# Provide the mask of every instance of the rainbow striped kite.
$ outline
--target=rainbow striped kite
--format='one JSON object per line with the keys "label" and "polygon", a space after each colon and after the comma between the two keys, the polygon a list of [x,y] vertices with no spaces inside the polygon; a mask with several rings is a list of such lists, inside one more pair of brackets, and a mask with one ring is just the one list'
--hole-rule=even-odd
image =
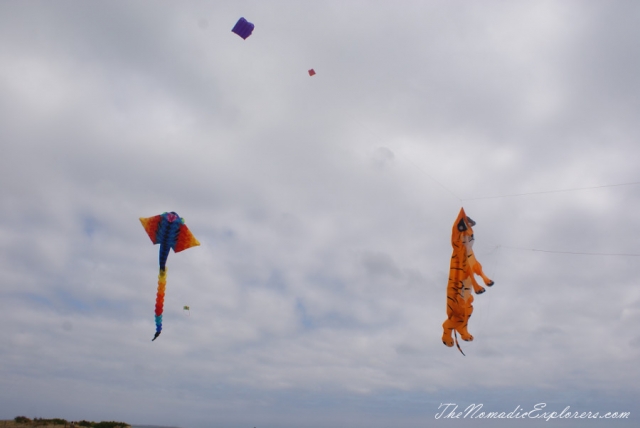
{"label": "rainbow striped kite", "polygon": [[164,300],[166,285],[166,263],[169,253],[170,247],[176,253],[200,244],[184,223],[184,219],[180,218],[178,214],[174,212],[166,212],[161,215],[147,218],[140,218],[140,221],[151,240],[154,244],[160,244],[159,262],[160,266],[155,312],[156,333],[152,341],[158,338],[162,330],[162,317]]}

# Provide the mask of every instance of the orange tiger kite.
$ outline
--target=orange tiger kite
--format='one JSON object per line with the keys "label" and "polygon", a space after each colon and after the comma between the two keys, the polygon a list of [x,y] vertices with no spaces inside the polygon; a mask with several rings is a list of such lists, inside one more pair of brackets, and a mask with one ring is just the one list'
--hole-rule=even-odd
{"label": "orange tiger kite", "polygon": [[449,279],[447,287],[447,319],[443,324],[443,332],[442,341],[447,347],[452,347],[454,343],[451,331],[456,330],[464,341],[472,341],[473,337],[467,330],[468,321],[473,311],[472,303],[474,298],[471,292],[471,286],[477,295],[485,292],[485,288],[479,285],[473,274],[481,276],[486,286],[491,286],[495,283],[483,273],[481,264],[476,259],[472,248],[474,241],[472,226],[476,224],[471,218],[467,217],[462,208],[452,228],[452,241],[453,253],[451,258]]}

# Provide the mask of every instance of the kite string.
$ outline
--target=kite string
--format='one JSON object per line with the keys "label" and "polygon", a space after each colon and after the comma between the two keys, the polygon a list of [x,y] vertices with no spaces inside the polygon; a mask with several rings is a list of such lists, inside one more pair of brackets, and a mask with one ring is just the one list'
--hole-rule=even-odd
{"label": "kite string", "polygon": [[[434,182],[454,197],[463,205],[463,201],[468,201],[488,199],[493,199],[544,194],[570,192],[606,188],[637,185],[640,184],[640,181],[592,186],[564,189],[529,192],[492,196],[465,198],[461,198],[455,193],[427,172],[417,164],[406,156],[398,151],[396,151],[397,154],[427,176],[430,180]],[[362,128],[368,130],[370,134],[375,135],[375,134],[369,127],[362,124],[359,120],[352,116],[350,118]]]}
{"label": "kite string", "polygon": [[[466,201],[503,198],[534,195],[539,194],[544,194],[568,192],[625,186],[638,185],[640,181],[603,185],[564,189],[520,193],[503,195],[468,198],[461,198],[456,194],[413,161],[398,151],[397,154],[423,173],[432,181],[436,183],[459,201],[461,205]],[[560,251],[537,249],[528,249],[515,247],[503,246],[506,248],[526,251],[530,251],[560,254],[587,255],[592,256],[615,256],[640,257],[640,254],[626,253],[594,253],[582,252]],[[353,122],[357,123],[361,128],[366,130],[372,135],[379,135],[373,132],[369,127],[365,125],[359,120],[351,115],[349,115]],[[494,278],[498,263],[497,256],[494,267]],[[498,245],[495,249],[499,249],[502,246]]]}
{"label": "kite string", "polygon": [[[586,187],[566,189],[533,192],[495,196],[471,198],[461,198],[435,178],[429,174],[421,167],[410,159],[402,154],[398,152],[399,155],[419,170],[455,198],[463,205],[463,201],[467,201],[485,199],[491,199],[542,194],[566,192],[587,190],[612,187],[627,186],[640,184],[640,182],[633,182],[605,185]],[[560,251],[537,249],[531,249],[498,245],[492,252],[499,249],[501,247],[518,250],[540,252],[560,254],[586,255],[595,256],[617,256],[640,257],[640,254],[626,253],[594,253],[582,252]],[[373,133],[371,129],[363,124],[355,118],[351,117],[353,121],[371,133]],[[497,271],[498,258],[496,257],[494,268],[494,278],[496,269]]]}
{"label": "kite string", "polygon": [[397,153],[408,162],[414,166],[442,188],[448,192],[453,196],[459,201],[462,206],[463,200],[459,197],[452,191],[448,188],[444,186],[444,185],[429,174],[422,168],[407,157],[400,153]]}
{"label": "kite string", "polygon": [[490,196],[470,198],[465,198],[461,201],[466,201],[486,199],[494,199],[503,198],[532,195],[541,194],[556,193],[589,190],[603,188],[636,185],[640,184],[640,180],[635,182],[612,184],[595,186],[575,188],[554,190],[532,192],[494,196]]}
{"label": "kite string", "polygon": [[525,248],[508,246],[500,245],[500,247],[505,248],[524,251],[541,252],[547,253],[562,254],[582,255],[597,256],[619,256],[636,257],[640,257],[640,254],[628,253],[604,253],[584,252],[562,251],[550,250],[529,248]]}
{"label": "kite string", "polygon": [[485,255],[490,256],[495,254],[495,257],[493,262],[493,266],[490,272],[489,271],[489,276],[495,280],[500,252],[501,244],[497,244],[492,250],[485,254]]}
{"label": "kite string", "polygon": [[[462,206],[464,201],[466,201],[503,198],[512,197],[554,193],[579,191],[623,186],[638,185],[640,181],[603,185],[565,189],[564,189],[530,192],[502,195],[467,198],[461,198],[435,178],[414,162],[407,157],[398,152],[398,154],[422,172],[431,180],[436,183],[459,201]],[[351,114],[346,114],[362,128],[368,130],[370,134],[377,137],[378,133],[373,132],[369,127],[365,125]],[[375,141],[377,138],[373,138]]]}
{"label": "kite string", "polygon": [[[396,153],[404,159],[415,167],[424,174],[432,181],[439,185],[443,189],[457,199],[462,206],[462,199],[458,196],[451,190],[424,170],[424,169],[404,155],[398,151],[394,152]],[[363,129],[367,130],[370,135],[372,136],[376,136],[380,133],[375,133],[372,129],[365,125],[359,120],[353,116],[349,115],[352,121],[356,123]],[[375,137],[372,139],[376,139]]]}

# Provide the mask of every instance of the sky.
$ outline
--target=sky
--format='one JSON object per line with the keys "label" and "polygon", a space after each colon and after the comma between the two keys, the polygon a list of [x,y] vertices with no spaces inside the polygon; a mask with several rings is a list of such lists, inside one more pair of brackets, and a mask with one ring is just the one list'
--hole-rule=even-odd
{"label": "sky", "polygon": [[[187,428],[222,427],[629,427],[637,423],[640,393],[640,289],[639,284],[640,140],[640,3],[629,0],[605,1],[219,1],[0,1],[0,301],[0,420],[17,416],[120,421]],[[461,206],[475,222],[475,255],[496,285],[476,297],[469,329],[476,340],[459,344],[466,355],[441,343],[451,249],[451,228]],[[138,219],[175,210],[202,245],[169,256],[162,336],[153,342],[159,246],[153,246]],[[470,417],[449,418],[441,413],[448,403],[460,410],[480,403],[487,412],[530,411],[541,404],[547,412],[630,412],[629,419],[489,421]],[[229,31],[241,15],[256,26],[246,41]]]}

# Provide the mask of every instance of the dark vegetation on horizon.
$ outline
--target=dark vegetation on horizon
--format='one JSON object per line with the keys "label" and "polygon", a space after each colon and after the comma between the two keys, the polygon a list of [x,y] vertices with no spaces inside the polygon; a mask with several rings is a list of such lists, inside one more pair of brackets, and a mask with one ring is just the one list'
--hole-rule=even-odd
{"label": "dark vegetation on horizon", "polygon": [[83,420],[79,421],[69,421],[59,418],[48,419],[40,418],[34,418],[33,420],[24,416],[18,416],[13,419],[18,424],[24,424],[27,426],[59,425],[63,427],[68,427],[72,426],[94,428],[124,428],[129,427],[131,425],[123,422],[107,421],[96,422]]}

